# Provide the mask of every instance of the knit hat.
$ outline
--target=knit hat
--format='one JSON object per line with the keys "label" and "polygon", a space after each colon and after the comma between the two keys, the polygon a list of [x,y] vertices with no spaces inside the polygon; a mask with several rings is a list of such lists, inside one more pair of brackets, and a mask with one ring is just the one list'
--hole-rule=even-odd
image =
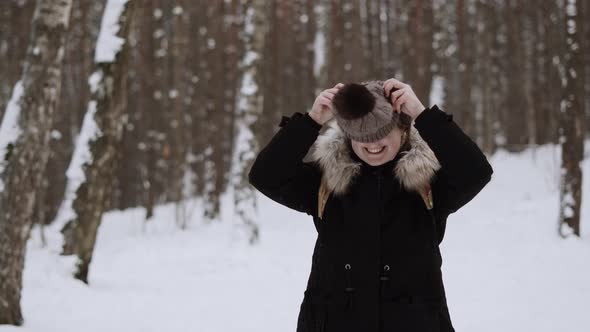
{"label": "knit hat", "polygon": [[388,98],[384,95],[383,86],[384,81],[376,80],[357,83],[349,83],[340,88],[333,98],[333,113],[338,125],[349,139],[365,143],[379,140],[388,135],[393,128],[408,128],[411,124],[411,117],[404,113],[399,114],[393,110],[393,106]]}

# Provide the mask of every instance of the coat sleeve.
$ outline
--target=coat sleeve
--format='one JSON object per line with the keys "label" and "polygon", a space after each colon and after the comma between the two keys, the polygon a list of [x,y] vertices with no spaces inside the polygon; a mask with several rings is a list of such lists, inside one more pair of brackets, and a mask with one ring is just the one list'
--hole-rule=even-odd
{"label": "coat sleeve", "polygon": [[432,108],[427,108],[415,119],[414,124],[420,135],[427,143],[443,167],[437,172],[432,185],[433,200],[435,212],[444,219],[450,214],[455,212],[474,198],[491,179],[493,170],[485,155],[476,144],[452,119],[452,115],[443,111],[435,104]]}
{"label": "coat sleeve", "polygon": [[258,154],[248,174],[249,183],[270,199],[290,208],[313,216],[317,215],[317,207],[318,191],[321,177],[321,173],[315,162],[303,162],[303,159],[318,136],[322,126],[316,122],[306,113],[295,112],[290,119],[284,115],[280,124],[281,129],[272,137],[270,141]]}

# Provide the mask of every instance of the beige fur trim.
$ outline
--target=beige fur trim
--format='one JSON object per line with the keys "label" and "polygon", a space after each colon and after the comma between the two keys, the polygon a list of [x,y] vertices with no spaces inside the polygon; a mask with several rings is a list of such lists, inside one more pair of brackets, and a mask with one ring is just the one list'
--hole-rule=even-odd
{"label": "beige fur trim", "polygon": [[[351,158],[344,133],[335,121],[329,121],[327,130],[316,139],[315,148],[312,154],[312,159],[318,162],[323,172],[323,178],[329,191],[337,195],[346,193],[353,178],[359,174],[361,169],[361,163]],[[416,128],[411,125],[410,138],[410,150],[401,152],[402,156],[399,160],[393,172],[406,190],[420,192],[425,186],[429,185],[435,174],[441,167],[440,163],[428,145],[420,136]]]}

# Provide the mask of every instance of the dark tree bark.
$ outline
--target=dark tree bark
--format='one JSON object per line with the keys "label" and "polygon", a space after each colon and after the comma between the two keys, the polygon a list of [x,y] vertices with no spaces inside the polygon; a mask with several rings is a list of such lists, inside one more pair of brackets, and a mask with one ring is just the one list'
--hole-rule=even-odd
{"label": "dark tree bark", "polygon": [[33,16],[36,0],[30,0],[19,1],[13,0],[5,0],[0,2],[0,60],[0,95],[0,119],[2,118],[8,101],[10,99],[13,88],[16,82],[21,78],[23,65],[29,40],[31,25],[31,20]]}
{"label": "dark tree bark", "polygon": [[171,106],[171,111],[169,123],[169,131],[171,132],[172,168],[170,179],[172,184],[171,192],[171,198],[176,204],[175,218],[178,226],[182,229],[186,228],[188,217],[184,200],[185,198],[185,187],[184,185],[185,175],[188,168],[187,161],[187,149],[184,143],[189,141],[190,137],[187,134],[187,122],[185,118],[186,110],[184,103],[186,95],[185,84],[186,48],[188,44],[187,36],[188,32],[188,18],[186,10],[186,1],[182,0],[176,0],[172,9],[172,42],[170,62],[171,72],[169,94]]}
{"label": "dark tree bark", "polygon": [[[583,59],[585,71],[584,70],[585,84],[585,89],[584,87],[585,94],[585,98],[584,102],[586,113],[586,118],[585,122],[586,124],[590,123],[590,25],[587,21],[590,17],[590,2],[586,1],[582,1],[581,5],[583,9],[583,20],[582,18],[583,26],[583,35],[582,39],[583,47]],[[587,132],[585,136],[590,137],[590,132]]]}
{"label": "dark tree bark", "polygon": [[431,69],[433,61],[433,30],[434,26],[433,7],[432,0],[417,0],[411,1],[410,8],[410,18],[408,22],[408,32],[411,42],[407,50],[408,54],[404,70],[404,74],[405,78],[424,105],[430,105],[430,95],[432,83],[432,73]]}
{"label": "dark tree bark", "polygon": [[49,156],[48,146],[52,124],[61,86],[61,69],[64,51],[65,36],[68,25],[71,7],[71,0],[38,0],[32,24],[32,32],[21,80],[14,88],[12,99],[7,108],[0,132],[0,138],[10,134],[10,140],[3,143],[0,149],[4,166],[0,171],[0,182],[2,186],[0,193],[0,324],[10,324],[21,325],[23,321],[20,305],[22,282],[26,244],[30,234],[37,190],[41,183],[44,170]]}
{"label": "dark tree bark", "polygon": [[565,4],[565,20],[566,50],[560,65],[562,80],[563,95],[561,103],[559,137],[562,150],[562,163],[561,167],[559,225],[559,234],[563,237],[571,235],[580,236],[580,211],[582,200],[582,162],[584,158],[585,117],[583,108],[584,70],[582,59],[582,38],[583,26],[581,2],[574,0],[567,0]]}
{"label": "dark tree bark", "polygon": [[[507,43],[508,48],[511,52],[510,57],[507,61],[507,72],[510,76],[507,82],[508,86],[506,99],[507,105],[502,110],[505,121],[501,124],[506,128],[507,140],[508,144],[504,147],[511,151],[523,151],[527,146],[529,134],[529,127],[526,121],[527,106],[526,95],[524,87],[525,77],[525,63],[522,31],[523,27],[524,3],[520,0],[509,0],[505,8],[507,16]],[[514,110],[521,110],[521,112],[514,112]]]}

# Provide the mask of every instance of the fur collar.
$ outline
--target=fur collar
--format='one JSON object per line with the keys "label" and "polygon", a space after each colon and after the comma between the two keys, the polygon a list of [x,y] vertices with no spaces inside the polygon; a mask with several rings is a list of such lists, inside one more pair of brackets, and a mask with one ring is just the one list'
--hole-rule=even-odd
{"label": "fur collar", "polygon": [[[361,172],[362,162],[352,158],[350,149],[344,133],[335,121],[330,121],[328,129],[317,138],[312,156],[313,160],[318,162],[323,174],[323,179],[329,191],[339,195],[347,192],[350,182]],[[428,145],[420,136],[416,128],[411,126],[409,146],[409,150],[398,152],[402,155],[395,164],[393,175],[395,175],[406,190],[418,192],[430,183],[436,173],[441,167],[440,163]]]}

